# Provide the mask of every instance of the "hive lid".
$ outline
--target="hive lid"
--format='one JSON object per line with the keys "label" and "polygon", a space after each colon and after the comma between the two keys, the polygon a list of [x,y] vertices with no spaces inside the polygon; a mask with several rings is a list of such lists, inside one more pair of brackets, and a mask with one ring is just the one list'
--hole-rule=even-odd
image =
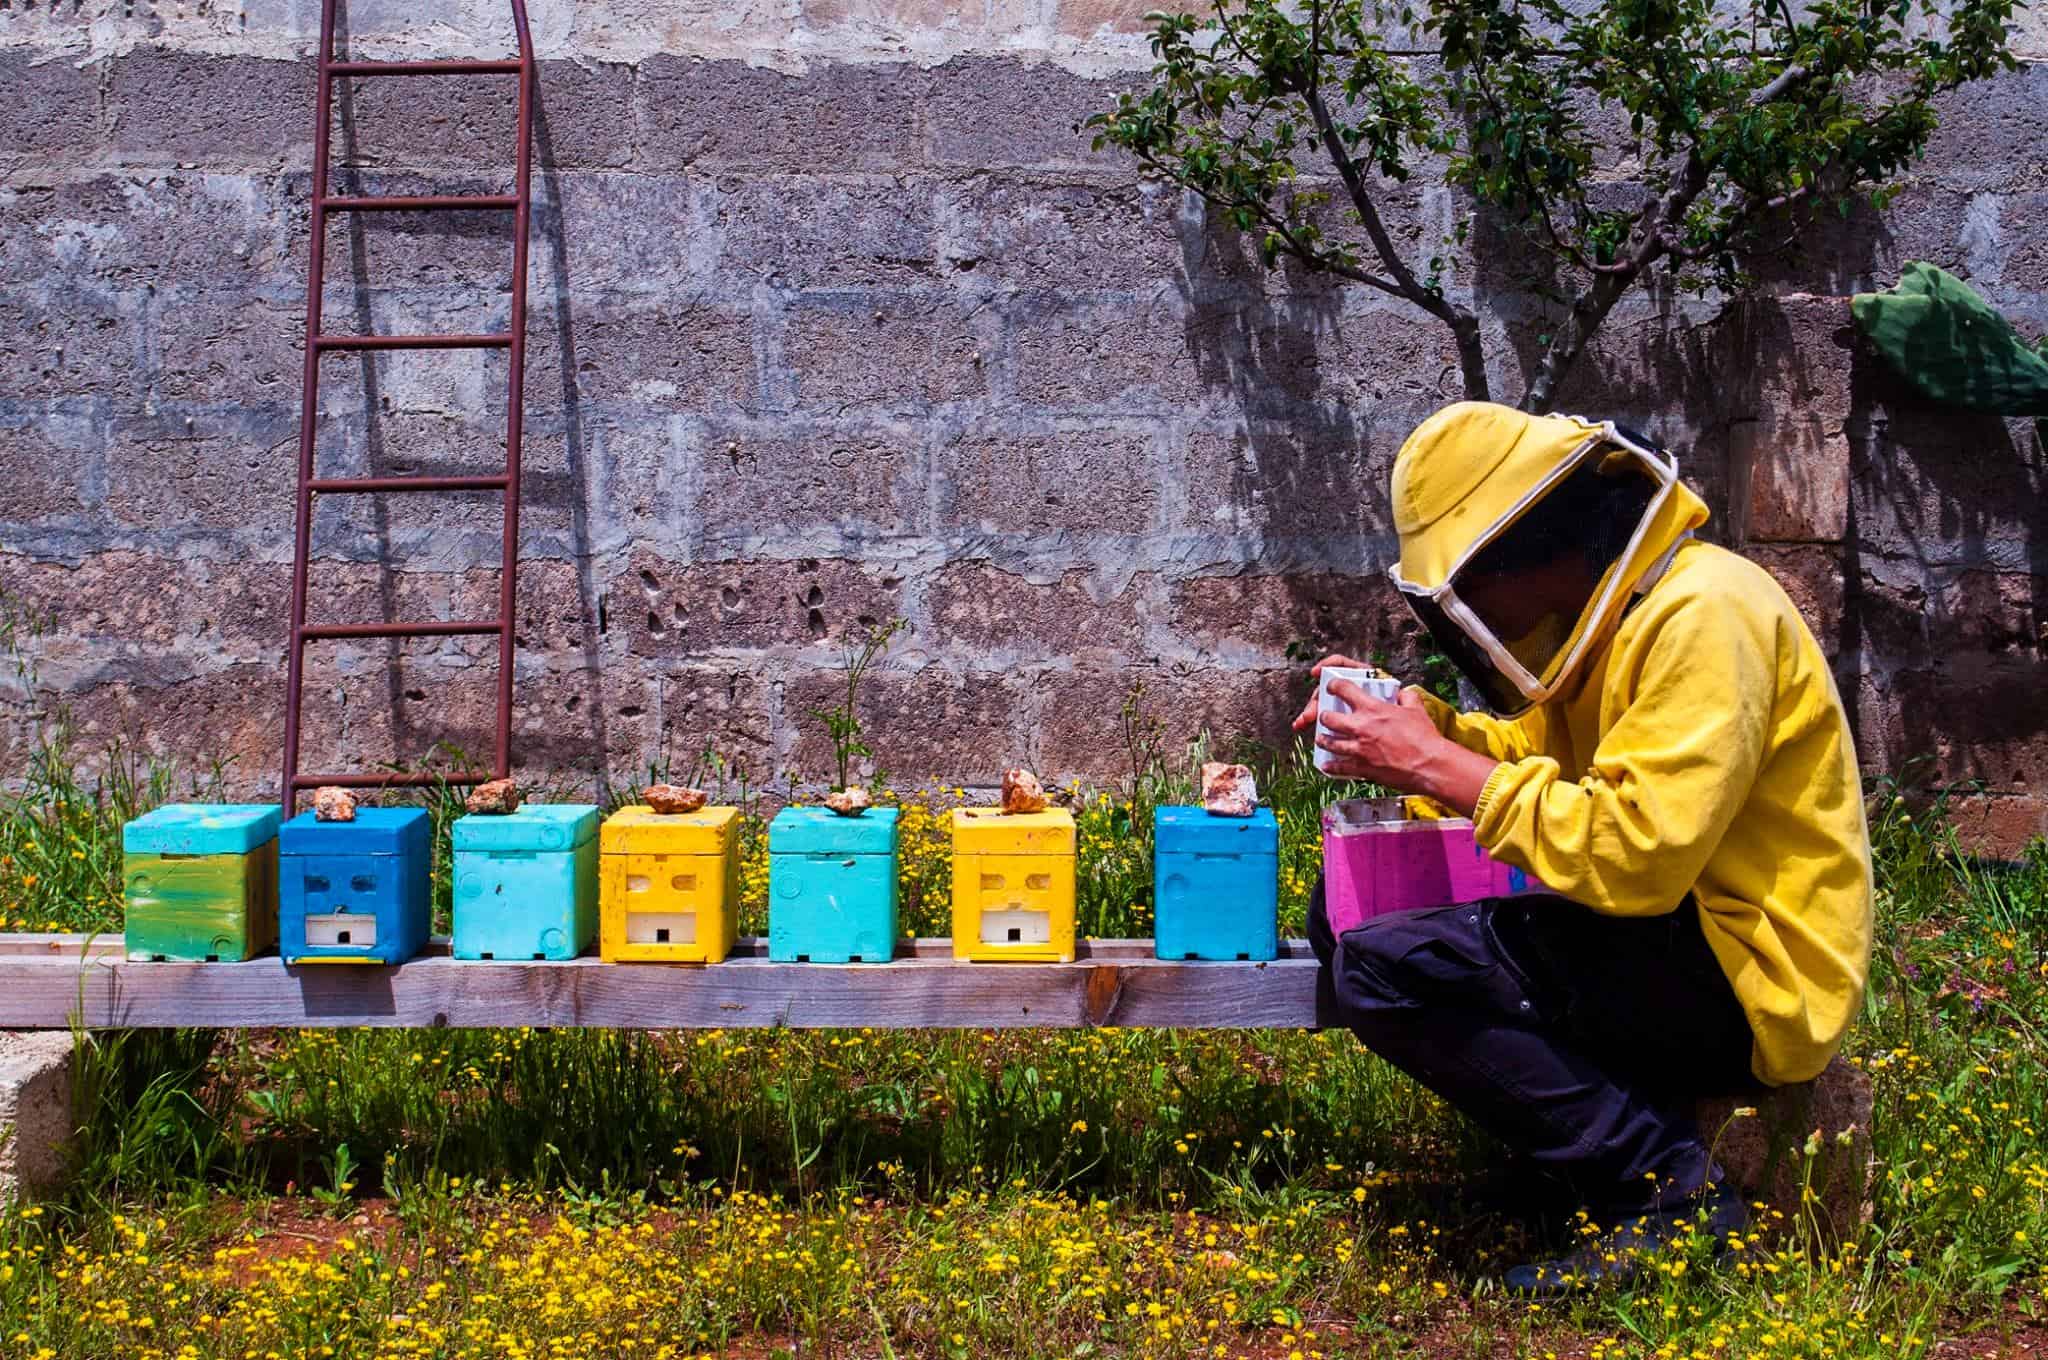
{"label": "hive lid", "polygon": [[431,835],[429,815],[424,808],[359,807],[352,822],[320,822],[313,811],[304,812],[284,823],[279,832],[280,853],[291,855],[388,855],[405,854],[426,855]]}
{"label": "hive lid", "polygon": [[1158,852],[1277,855],[1278,843],[1278,822],[1271,808],[1259,808],[1248,818],[1213,815],[1200,806],[1160,806],[1155,809],[1155,844]]}
{"label": "hive lid", "polygon": [[604,820],[599,833],[602,853],[722,854],[736,833],[738,812],[734,807],[707,807],[691,813],[660,814],[645,804],[624,806]]}
{"label": "hive lid", "polygon": [[123,848],[128,853],[183,854],[245,854],[277,836],[282,810],[276,805],[253,805],[179,803],[162,805],[123,826]]}
{"label": "hive lid", "polygon": [[891,854],[897,848],[900,810],[892,807],[871,807],[859,816],[845,817],[821,807],[786,807],[772,820],[769,830],[770,853]]}
{"label": "hive lid", "polygon": [[988,854],[1073,853],[1075,846],[1075,827],[1071,812],[1060,807],[1034,813],[1006,814],[998,808],[956,808],[951,817],[955,851]]}
{"label": "hive lid", "polygon": [[457,820],[452,827],[452,847],[459,851],[519,851],[566,852],[597,836],[598,808],[594,805],[525,803],[510,814],[468,814]]}

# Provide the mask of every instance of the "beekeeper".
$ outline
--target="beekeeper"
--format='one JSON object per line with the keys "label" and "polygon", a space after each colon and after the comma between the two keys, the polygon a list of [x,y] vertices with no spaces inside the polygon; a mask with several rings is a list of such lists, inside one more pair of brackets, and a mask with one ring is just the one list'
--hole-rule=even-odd
{"label": "beekeeper", "polygon": [[[1324,719],[1336,772],[1430,797],[1474,819],[1476,839],[1497,859],[1534,875],[1551,893],[1385,917],[1333,939],[1318,889],[1309,920],[1329,1007],[1367,1043],[1552,1175],[1601,1228],[1569,1256],[1509,1271],[1510,1288],[1545,1295],[1634,1268],[1630,1246],[1702,1220],[1717,1236],[1743,1223],[1742,1198],[1722,1184],[1692,1110],[1697,1096],[1813,1078],[1837,1050],[1865,987],[1871,934],[1871,861],[1850,727],[1822,651],[1783,590],[1756,564],[1693,536],[1709,516],[1664,449],[1616,425],[1468,402],[1438,411],[1411,434],[1394,461],[1391,494],[1400,553],[1393,584],[1490,712],[1464,712],[1412,687],[1389,705],[1337,682],[1353,713]],[[1315,723],[1314,701],[1295,726]]]}

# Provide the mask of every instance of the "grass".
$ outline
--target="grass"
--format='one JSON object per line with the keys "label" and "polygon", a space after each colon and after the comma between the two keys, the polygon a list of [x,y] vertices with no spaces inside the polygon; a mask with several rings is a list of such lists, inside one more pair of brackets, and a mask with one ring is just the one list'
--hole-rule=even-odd
{"label": "grass", "polygon": [[[1874,1220],[1862,1230],[1825,1238],[1798,1215],[1773,1221],[1714,1266],[1705,1240],[1682,1242],[1639,1282],[1543,1309],[1502,1298],[1490,1281],[1501,1260],[1570,1238],[1576,1224],[1522,1225],[1483,1207],[1474,1194],[1500,1149],[1341,1032],[124,1032],[82,1038],[80,1175],[64,1201],[0,1212],[0,1356],[71,1357],[857,1355],[1909,1357],[2040,1341],[2048,1263],[2048,1041],[2048,853],[2016,866],[1982,865],[1959,852],[1941,807],[1883,787],[1872,795],[1880,936],[1867,1008],[1849,1048],[1876,1088]],[[0,808],[0,899],[9,920],[90,930],[118,927],[118,825],[179,782],[148,762],[112,760],[82,783],[69,748],[53,741]],[[1134,724],[1132,773],[1113,790],[1070,790],[1081,826],[1083,929],[1098,935],[1144,934],[1149,925],[1149,807],[1185,797],[1195,751],[1163,756]],[[1315,809],[1330,792],[1295,750],[1262,760],[1262,785],[1282,813],[1284,922],[1295,931],[1315,866]],[[906,926],[943,933],[947,865],[939,829],[955,790],[904,791]],[[691,771],[749,810],[750,929],[766,886],[761,796],[731,770]]]}

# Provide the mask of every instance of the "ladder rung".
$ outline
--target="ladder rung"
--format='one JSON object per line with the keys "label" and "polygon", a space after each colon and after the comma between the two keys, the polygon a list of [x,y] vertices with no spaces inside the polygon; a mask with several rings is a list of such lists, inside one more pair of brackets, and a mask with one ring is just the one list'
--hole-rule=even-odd
{"label": "ladder rung", "polygon": [[515,74],[523,71],[523,63],[516,59],[499,60],[435,60],[386,62],[364,61],[334,61],[325,66],[327,74],[337,76],[403,76],[493,74]]}
{"label": "ladder rung", "polygon": [[408,335],[317,335],[313,342],[317,350],[377,350],[499,348],[509,348],[513,339],[509,333],[488,334]]}
{"label": "ladder rung", "polygon": [[321,206],[328,210],[354,212],[399,211],[481,210],[516,209],[521,201],[517,195],[439,195],[441,196],[331,197],[321,200]]}
{"label": "ladder rung", "polygon": [[308,490],[323,493],[447,492],[461,491],[505,490],[510,482],[504,474],[493,476],[409,476],[313,479],[308,484]]}
{"label": "ladder rung", "polygon": [[298,634],[304,640],[399,637],[447,636],[493,634],[503,631],[503,623],[495,621],[434,622],[389,622],[362,624],[322,624],[302,626]]}
{"label": "ladder rung", "polygon": [[445,774],[406,772],[384,774],[301,774],[293,776],[292,782],[295,789],[331,786],[348,788],[415,787],[445,784],[452,785],[470,785],[483,783],[497,777],[486,773],[455,773]]}

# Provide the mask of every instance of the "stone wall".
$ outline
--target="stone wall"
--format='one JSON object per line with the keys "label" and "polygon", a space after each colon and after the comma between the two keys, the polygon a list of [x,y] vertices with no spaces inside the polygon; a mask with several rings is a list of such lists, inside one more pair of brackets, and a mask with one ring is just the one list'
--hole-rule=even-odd
{"label": "stone wall", "polygon": [[[534,6],[542,68],[519,629],[517,753],[524,766],[572,784],[717,747],[761,772],[826,770],[819,724],[847,638],[892,615],[912,626],[873,684],[867,713],[883,760],[901,776],[984,783],[1008,760],[1085,776],[1119,768],[1118,709],[1135,681],[1174,734],[1276,737],[1302,683],[1288,649],[1339,644],[1412,663],[1412,637],[1380,574],[1392,546],[1384,485],[1400,437],[1458,388],[1447,337],[1425,318],[1366,293],[1260,270],[1248,245],[1072,130],[1146,69],[1137,0],[939,5],[881,0],[557,3]],[[42,699],[68,701],[86,731],[199,761],[230,754],[237,787],[266,790],[278,760],[307,242],[316,1],[0,3],[0,588],[54,611],[55,630],[32,646]],[[2043,452],[2032,429],[1921,406],[1852,342],[1844,298],[1922,257],[1965,274],[2037,334],[2048,315],[2048,20],[2033,11],[2025,69],[1949,100],[1935,148],[1892,209],[1757,264],[1758,295],[1739,301],[1651,297],[1613,320],[1562,406],[1634,422],[1674,446],[1717,512],[1715,532],[1766,562],[1808,611],[1854,704],[1866,766],[1986,782],[1972,828],[2006,846],[2040,828],[2048,755],[2042,632],[2048,548]],[[489,612],[495,598],[496,506],[474,496],[332,500],[315,523],[319,617],[449,619]],[[487,470],[502,453],[502,355],[335,357],[323,369],[321,469],[353,474]],[[485,644],[428,641],[313,648],[308,764],[418,758],[436,741],[487,748],[492,674]],[[330,226],[328,307],[333,329],[466,330],[503,326],[510,253],[504,216],[345,218]],[[363,192],[492,191],[510,183],[511,87],[475,77],[365,82],[336,112],[340,182]],[[358,1],[350,41],[355,56],[500,55],[510,35],[499,0]],[[1497,251],[1455,257],[1450,277],[1505,341],[1541,325],[1541,310]],[[1437,250],[1455,205],[1427,188],[1390,193],[1388,212],[1420,261]],[[19,772],[34,699],[19,683],[5,695],[0,775]],[[1496,389],[1513,396],[1525,377],[1514,344],[1500,344]]]}

